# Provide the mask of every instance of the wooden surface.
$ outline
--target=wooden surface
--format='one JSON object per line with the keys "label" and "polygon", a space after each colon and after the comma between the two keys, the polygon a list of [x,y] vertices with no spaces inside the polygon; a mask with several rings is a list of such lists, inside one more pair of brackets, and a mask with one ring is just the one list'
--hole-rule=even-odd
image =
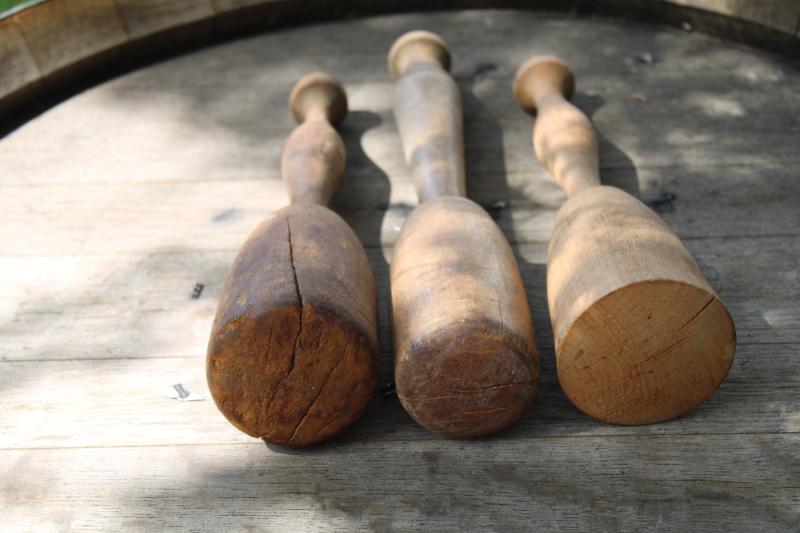
{"label": "wooden surface", "polygon": [[[0,295],[0,505],[7,530],[252,531],[319,530],[667,530],[796,531],[800,520],[800,213],[797,203],[800,187],[800,72],[789,63],[693,34],[662,28],[541,14],[485,11],[379,17],[282,31],[211,48],[138,71],[78,95],[0,139]],[[361,420],[331,444],[299,452],[272,449],[238,432],[218,413],[205,388],[203,355],[222,281],[238,246],[262,218],[288,202],[278,169],[282,144],[294,124],[285,106],[293,83],[311,69],[339,75],[349,91],[351,112],[342,128],[350,165],[332,204],[363,240],[377,278],[382,332],[381,383],[390,380],[387,265],[399,228],[416,200],[392,116],[391,78],[386,74],[385,54],[396,35],[419,26],[439,32],[454,51],[454,74],[464,95],[467,196],[490,209],[515,250],[537,328],[542,383],[533,407],[511,429],[476,441],[446,441],[414,424],[393,396],[376,395]],[[739,347],[728,381],[696,411],[666,424],[632,428],[596,423],[572,407],[557,386],[545,298],[546,249],[555,211],[565,197],[530,151],[530,118],[519,111],[510,89],[515,70],[530,54],[557,53],[572,66],[580,82],[575,102],[599,129],[602,178],[647,201],[677,195],[657,210],[683,240],[736,321]],[[205,401],[179,402],[163,394],[175,382],[205,396]],[[653,65],[637,58],[652,53]]]}
{"label": "wooden surface", "polygon": [[0,58],[4,67],[0,88],[0,120],[6,122],[4,133],[36,114],[45,100],[45,107],[127,70],[192,48],[225,41],[235,36],[311,22],[391,12],[439,9],[479,8],[556,9],[564,13],[621,17],[634,22],[660,23],[717,36],[739,43],[744,43],[796,59],[800,56],[800,2],[796,0],[595,0],[588,2],[580,0],[377,0],[37,0],[0,13],[0,36],[10,41],[7,45],[0,41]]}

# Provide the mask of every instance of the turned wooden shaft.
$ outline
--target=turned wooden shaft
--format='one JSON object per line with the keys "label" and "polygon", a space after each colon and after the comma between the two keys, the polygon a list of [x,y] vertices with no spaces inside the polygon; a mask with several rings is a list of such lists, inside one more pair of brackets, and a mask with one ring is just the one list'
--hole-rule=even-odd
{"label": "turned wooden shaft", "polygon": [[446,71],[450,55],[442,39],[428,32],[413,32],[400,38],[389,51],[389,70],[398,78],[395,111],[406,159],[413,172],[421,204],[409,215],[395,247],[390,271],[394,333],[395,379],[399,398],[410,415],[423,426],[447,436],[460,437],[488,434],[514,422],[532,401],[538,381],[538,361],[531,318],[522,282],[512,251],[498,227],[481,207],[464,197],[464,171],[460,97],[456,85]]}
{"label": "turned wooden shaft", "polygon": [[344,91],[339,82],[322,74],[318,73],[307,76],[296,85],[290,97],[292,112],[300,124],[292,133],[288,139],[282,155],[282,176],[288,188],[291,204],[310,204],[327,205],[340,183],[346,164],[346,153],[344,145],[334,126],[342,121],[347,111],[346,98],[342,97]]}
{"label": "turned wooden shaft", "polygon": [[389,54],[389,69],[396,79],[395,117],[402,140],[404,154],[412,173],[419,198],[422,202],[441,196],[465,196],[465,179],[462,125],[462,107],[459,89],[448,72],[450,57],[447,48],[438,36],[425,32],[412,32],[398,39]]}
{"label": "turned wooden shaft", "polygon": [[218,407],[234,426],[246,433],[277,445],[304,446],[332,437],[360,416],[372,395],[377,378],[378,332],[376,294],[371,268],[359,240],[343,220],[324,206],[335,190],[344,170],[344,146],[330,123],[340,123],[347,110],[345,94],[339,83],[325,74],[313,74],[300,81],[291,95],[291,108],[300,124],[291,135],[283,153],[282,170],[293,204],[275,213],[256,229],[238,252],[222,289],[208,347],[207,370],[208,386]]}
{"label": "turned wooden shaft", "polygon": [[584,114],[565,100],[574,92],[574,77],[565,64],[554,58],[540,58],[523,65],[518,72],[513,89],[520,106],[537,116],[533,137],[535,153],[569,195],[557,214],[549,249],[547,277],[548,303],[553,327],[559,379],[563,389],[577,407],[592,416],[605,421],[624,424],[652,423],[674,418],[694,408],[714,392],[727,375],[735,350],[735,333],[732,319],[684,246],[655,213],[632,196],[616,188],[599,184],[597,145],[591,124]]}
{"label": "turned wooden shaft", "polygon": [[536,155],[568,195],[571,196],[587,188],[600,185],[597,142],[591,123],[585,115],[567,100],[574,91],[574,77],[571,72],[560,69],[561,63],[551,58],[540,58],[535,65],[530,63],[519,70],[526,74],[516,79],[514,90],[523,108],[537,116],[533,134],[533,144]]}

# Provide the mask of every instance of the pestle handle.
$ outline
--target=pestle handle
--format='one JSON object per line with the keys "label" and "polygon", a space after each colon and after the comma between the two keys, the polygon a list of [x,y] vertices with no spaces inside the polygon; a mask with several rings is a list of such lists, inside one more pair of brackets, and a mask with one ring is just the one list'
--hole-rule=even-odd
{"label": "pestle handle", "polygon": [[335,78],[323,73],[313,73],[302,78],[295,86],[290,97],[290,110],[299,124],[289,137],[283,151],[281,165],[282,175],[288,189],[291,204],[310,204],[327,205],[340,183],[346,164],[346,153],[344,144],[334,127],[343,121],[347,113],[347,98],[343,87]]}
{"label": "pestle handle", "polygon": [[402,142],[405,158],[411,170],[420,202],[443,196],[465,196],[465,183],[462,105],[458,87],[448,72],[450,64],[450,54],[446,44],[438,35],[424,31],[413,31],[400,37],[391,48],[388,58],[389,70],[396,79],[395,115]]}
{"label": "pestle handle", "polygon": [[533,146],[536,155],[568,195],[572,196],[583,190],[600,185],[597,140],[592,126],[585,114],[568,101],[574,91],[574,75],[561,60],[551,57],[543,57],[530,60],[518,70],[513,87],[514,94],[520,106],[537,117],[533,132]]}

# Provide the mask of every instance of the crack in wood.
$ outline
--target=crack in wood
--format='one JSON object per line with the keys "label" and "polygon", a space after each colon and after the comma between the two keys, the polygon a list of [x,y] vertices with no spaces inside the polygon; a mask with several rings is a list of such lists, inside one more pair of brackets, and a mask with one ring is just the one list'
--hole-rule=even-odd
{"label": "crack in wood", "polygon": [[497,389],[518,387],[519,386],[526,386],[531,384],[530,380],[523,382],[515,382],[506,384],[502,384],[472,389],[461,389],[448,391],[455,394],[431,397],[410,397],[402,396],[404,400],[415,402],[420,401],[429,401],[454,398],[458,398],[466,394],[472,394],[485,392]]}
{"label": "crack in wood", "polygon": [[712,296],[702,307],[698,312],[693,315],[690,319],[679,328],[679,331],[683,329],[699,317],[716,299],[716,296]]}
{"label": "crack in wood", "polygon": [[294,368],[295,364],[298,344],[303,332],[303,320],[304,308],[302,296],[300,290],[294,259],[293,249],[291,235],[291,226],[289,221],[289,217],[286,218],[287,225],[289,252],[289,256],[290,266],[292,271],[294,284],[296,295],[300,309],[299,318],[299,326],[297,335],[295,338],[292,353],[292,357],[286,377],[290,375]]}
{"label": "crack in wood", "polygon": [[[329,374],[328,374],[323,382],[317,395],[306,410],[296,425],[288,441],[290,445],[296,436],[297,432],[311,412],[335,373],[345,358],[345,357],[348,352],[343,350],[341,355],[338,361]],[[322,429],[326,428],[330,423],[325,425]]]}
{"label": "crack in wood", "polygon": [[680,339],[665,349],[657,353],[638,362],[633,366],[639,366],[651,361],[664,355],[668,353],[677,347],[683,344],[689,340],[688,337]]}
{"label": "crack in wood", "polygon": [[[276,384],[272,393],[269,399],[265,404],[265,409],[269,411],[268,419],[274,416],[271,406],[283,385],[290,376],[295,366],[296,357],[299,340],[303,332],[303,319],[304,309],[294,262],[294,257],[291,239],[291,229],[288,216],[286,220],[287,230],[287,238],[289,249],[289,257],[290,267],[292,271],[298,303],[300,307],[298,331],[294,339],[291,357],[287,371]],[[262,430],[257,437],[262,438],[266,438],[269,432],[261,425],[260,417],[264,415],[259,413],[258,427]]]}

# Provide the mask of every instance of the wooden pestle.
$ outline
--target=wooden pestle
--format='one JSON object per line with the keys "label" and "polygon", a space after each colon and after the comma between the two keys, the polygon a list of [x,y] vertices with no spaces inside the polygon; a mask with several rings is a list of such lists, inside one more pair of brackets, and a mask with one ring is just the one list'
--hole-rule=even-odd
{"label": "wooden pestle", "polygon": [[403,406],[417,422],[429,429],[451,437],[477,436],[496,431],[515,421],[532,401],[538,382],[539,365],[532,322],[521,278],[512,251],[500,230],[480,206],[463,197],[465,189],[460,91],[448,73],[450,54],[444,42],[434,34],[419,31],[406,34],[395,42],[388,56],[389,70],[397,80],[395,114],[402,141],[405,157],[411,169],[421,204],[409,215],[396,244],[390,269],[394,335],[396,389]]}
{"label": "wooden pestle", "polygon": [[548,302],[554,334],[560,384],[577,408],[598,419],[619,424],[647,424],[672,419],[696,407],[718,388],[731,366],[735,350],[735,332],[732,319],[679,239],[653,211],[623,190],[600,184],[597,142],[589,119],[568,101],[574,90],[574,78],[567,66],[558,59],[548,57],[531,60],[518,70],[513,91],[520,106],[537,117],[533,133],[533,146],[537,156],[569,196],[558,212],[549,249],[547,277]]}
{"label": "wooden pestle", "polygon": [[324,74],[312,74],[299,81],[290,95],[290,107],[299,125],[291,134],[283,151],[282,172],[292,203],[260,224],[241,248],[223,286],[208,348],[207,371],[208,386],[218,407],[233,425],[246,433],[274,444],[304,446],[329,438],[359,418],[373,393],[377,378],[378,333],[376,295],[373,275],[365,253],[356,235],[342,219],[325,206],[342,178],[346,157],[344,145],[332,125],[342,122],[347,112],[346,94],[338,81]]}

